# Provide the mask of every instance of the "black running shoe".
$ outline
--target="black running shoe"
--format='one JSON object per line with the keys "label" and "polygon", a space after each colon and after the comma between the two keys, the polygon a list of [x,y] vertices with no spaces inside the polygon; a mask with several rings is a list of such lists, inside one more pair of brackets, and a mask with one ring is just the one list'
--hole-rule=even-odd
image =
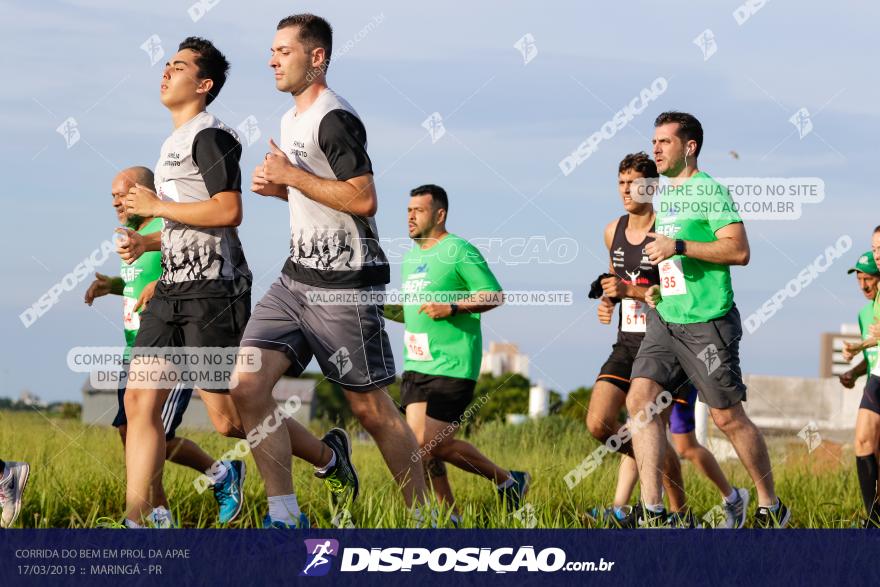
{"label": "black running shoe", "polygon": [[680,529],[693,529],[702,527],[693,513],[689,509],[684,512],[674,512],[669,515],[668,520],[668,525],[673,528]]}
{"label": "black running shoe", "polygon": [[336,504],[343,500],[346,494],[350,494],[352,503],[357,498],[359,490],[359,483],[356,470],[351,461],[351,447],[348,435],[345,431],[339,428],[332,428],[321,440],[332,449],[336,457],[336,463],[327,473],[321,474],[316,471],[315,476],[324,480],[325,485],[331,493]]}
{"label": "black running shoe", "polygon": [[789,523],[791,515],[790,510],[778,499],[779,508],[775,511],[771,511],[770,507],[759,506],[755,516],[755,527],[762,528],[768,529],[773,528],[785,528]]}
{"label": "black running shoe", "polygon": [[665,508],[658,512],[653,512],[647,509],[640,503],[633,507],[630,513],[620,524],[620,528],[669,528],[669,517]]}

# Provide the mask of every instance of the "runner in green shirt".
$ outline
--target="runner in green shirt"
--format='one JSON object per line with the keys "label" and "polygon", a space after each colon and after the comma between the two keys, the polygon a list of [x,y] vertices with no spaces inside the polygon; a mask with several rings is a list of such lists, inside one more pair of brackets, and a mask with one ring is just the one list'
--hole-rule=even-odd
{"label": "runner in green shirt", "polygon": [[[219,508],[220,523],[228,523],[239,513],[242,501],[240,484],[234,482],[236,476],[227,474],[234,461],[223,461],[223,467],[217,467],[214,460],[192,440],[176,436],[176,430],[190,401],[192,390],[179,385],[169,394],[162,411],[162,419],[166,437],[166,460],[208,474],[214,482],[213,489]],[[119,295],[123,297],[123,323],[126,346],[123,358],[127,360],[140,324],[140,313],[150,300],[157,280],[161,274],[161,253],[147,251],[131,263],[122,262],[119,276],[111,277],[98,273],[86,291],[85,302],[91,306],[95,298],[110,294]],[[163,223],[161,218],[144,218],[128,215],[122,201],[135,184],[153,187],[153,172],[145,167],[132,167],[121,172],[115,177],[111,186],[114,207],[119,221],[125,228],[116,230],[124,236],[131,231],[146,235],[162,231]],[[121,376],[118,392],[118,411],[112,425],[118,429],[124,447],[126,442],[127,422],[124,404],[125,382]],[[171,524],[170,516],[160,511],[153,522],[157,527]],[[163,498],[162,502],[167,513],[167,500]],[[153,489],[161,493],[161,483]]]}
{"label": "runner in green shirt", "polygon": [[[502,289],[478,249],[465,240],[447,231],[448,197],[443,188],[429,184],[413,189],[408,207],[409,236],[416,242],[404,259],[402,273],[404,305],[386,305],[386,318],[405,323],[404,368],[401,387],[401,401],[408,422],[420,444],[420,452],[428,478],[440,500],[454,507],[454,501],[443,461],[495,481],[500,496],[511,510],[517,510],[529,487],[529,473],[501,469],[471,444],[453,436],[463,420],[471,416],[468,412],[474,393],[482,356],[480,314],[503,304]],[[452,523],[459,523],[456,511]]]}
{"label": "runner in green shirt", "polygon": [[[646,334],[632,368],[627,407],[632,418],[642,412],[649,416],[647,425],[633,430],[633,446],[640,473],[643,525],[665,524],[666,514],[661,495],[661,472],[667,443],[662,419],[652,415],[661,403],[683,395],[688,386],[676,388],[672,385],[682,371],[699,392],[700,399],[709,406],[715,424],[728,437],[756,486],[758,501],[755,523],[762,527],[785,527],[790,519],[790,511],[776,496],[769,454],[761,432],[747,416],[741,403],[747,398],[739,361],[739,342],[743,333],[739,313],[733,300],[729,266],[748,264],[750,252],[746,231],[728,191],[698,168],[697,159],[703,144],[703,128],[695,116],[680,112],[662,112],[655,121],[653,152],[658,171],[672,184],[660,193],[656,208],[656,231],[644,249],[651,263],[658,266],[661,284],[650,287],[645,296],[649,306]],[[673,398],[660,395],[669,389]]]}
{"label": "runner in green shirt", "polygon": [[880,254],[880,227],[876,228],[872,238],[872,251],[861,256],[855,266],[849,272],[856,272],[859,286],[865,296],[874,301],[865,305],[859,315],[859,324],[863,339],[861,343],[846,344],[843,357],[850,360],[861,351],[865,354],[863,361],[853,369],[848,377],[841,376],[841,383],[850,389],[854,386],[856,377],[867,372],[868,376],[859,407],[855,429],[854,449],[860,489],[867,515],[864,528],[880,528],[880,493],[877,455],[880,450],[880,370],[877,365],[877,344],[880,327],[877,316],[880,309],[880,274],[876,261]]}

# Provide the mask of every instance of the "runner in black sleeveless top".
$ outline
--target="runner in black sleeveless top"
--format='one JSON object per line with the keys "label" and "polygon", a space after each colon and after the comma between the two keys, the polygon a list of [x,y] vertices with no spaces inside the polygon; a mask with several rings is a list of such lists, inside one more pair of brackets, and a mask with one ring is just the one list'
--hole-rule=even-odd
{"label": "runner in black sleeveless top", "polygon": [[[598,310],[599,321],[607,325],[611,322],[616,304],[620,303],[617,340],[594,385],[586,418],[587,426],[592,436],[601,442],[605,442],[621,428],[620,416],[630,384],[630,372],[646,329],[646,305],[643,297],[649,286],[659,283],[658,269],[648,261],[644,248],[652,240],[646,234],[654,230],[654,211],[651,202],[639,202],[631,197],[630,190],[633,180],[659,177],[655,164],[644,152],[625,156],[619,167],[618,188],[626,214],[608,224],[605,230],[605,244],[609,251],[610,272],[615,276],[602,279],[603,295]],[[630,441],[619,446],[622,460],[614,506],[602,513],[612,518],[613,523],[624,524],[628,518],[626,506],[638,476]],[[664,482],[670,501],[670,511],[677,511],[684,506],[685,499],[679,461],[673,449],[669,449]]]}

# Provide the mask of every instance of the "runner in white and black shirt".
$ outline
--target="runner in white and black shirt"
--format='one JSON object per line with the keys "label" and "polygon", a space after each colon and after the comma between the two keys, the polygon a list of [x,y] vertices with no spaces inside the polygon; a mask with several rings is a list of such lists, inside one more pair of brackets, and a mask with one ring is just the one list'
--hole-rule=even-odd
{"label": "runner in white and black shirt", "polygon": [[[252,191],[288,201],[291,226],[291,250],[281,275],[257,305],[242,340],[242,353],[260,353],[262,369],[259,373],[241,373],[233,394],[245,427],[255,426],[274,410],[271,391],[282,374],[299,375],[314,356],[326,377],[343,388],[355,416],[374,438],[410,506],[422,502],[425,487],[421,463],[410,458],[419,450],[414,435],[401,418],[384,388],[396,378],[392,350],[384,327],[383,307],[368,300],[339,306],[315,303],[314,296],[347,291],[356,294],[382,293],[390,278],[388,262],[379,245],[375,219],[377,200],[364,126],[352,106],[327,87],[325,77],[332,50],[332,28],[323,18],[304,13],[283,19],[278,25],[269,64],[275,72],[276,88],[293,96],[296,106],[282,117],[280,147],[270,140],[270,152],[254,172]],[[269,512],[264,526],[305,524],[290,480],[290,436],[273,432],[253,451],[269,495]],[[332,486],[358,493],[357,478],[352,468],[338,458],[351,450],[343,430],[334,429],[323,440],[336,449],[329,462],[315,472]],[[320,450],[320,441],[305,430],[294,443]]]}
{"label": "runner in white and black shirt", "polygon": [[[127,497],[126,524],[133,528],[145,522],[164,528],[174,524],[167,509],[158,505],[165,502],[161,484],[165,448],[160,413],[171,389],[156,389],[154,359],[143,360],[143,349],[157,347],[237,347],[250,312],[251,277],[235,227],[242,221],[240,160],[241,146],[234,132],[205,110],[224,85],[229,63],[210,41],[191,36],[185,40],[164,68],[160,98],[171,114],[175,129],[163,144],[155,172],[156,192],[138,183],[125,199],[126,213],[143,217],[162,217],[165,221],[161,239],[163,273],[148,307],[141,315],[125,398],[125,411],[128,422],[126,450]],[[240,422],[228,392],[207,388],[198,389],[216,429],[226,435],[243,436]],[[215,481],[231,479],[230,514],[237,514],[241,507],[244,466],[240,460],[233,468],[222,463],[210,473]],[[134,259],[143,251],[146,238],[128,230],[129,246],[120,249],[124,260]],[[155,249],[158,243],[150,239],[148,248]],[[181,357],[191,351],[181,348]]]}

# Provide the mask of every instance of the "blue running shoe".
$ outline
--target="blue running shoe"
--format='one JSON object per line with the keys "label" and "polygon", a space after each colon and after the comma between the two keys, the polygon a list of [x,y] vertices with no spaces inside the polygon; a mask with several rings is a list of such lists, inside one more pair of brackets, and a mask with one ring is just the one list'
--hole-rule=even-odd
{"label": "blue running shoe", "polygon": [[243,504],[243,485],[246,471],[244,461],[234,460],[236,461],[224,461],[228,471],[224,480],[213,485],[214,496],[219,508],[219,523],[224,524],[229,523],[239,515]]}
{"label": "blue running shoe", "polygon": [[299,517],[296,524],[289,524],[279,521],[273,521],[267,513],[263,520],[263,529],[310,529],[310,523],[308,518],[304,513],[300,513]]}
{"label": "blue running shoe", "polygon": [[502,500],[506,501],[508,511],[515,511],[520,509],[522,501],[529,491],[531,478],[529,473],[511,470],[510,474],[513,479],[513,484],[506,488],[498,490],[499,496]]}

